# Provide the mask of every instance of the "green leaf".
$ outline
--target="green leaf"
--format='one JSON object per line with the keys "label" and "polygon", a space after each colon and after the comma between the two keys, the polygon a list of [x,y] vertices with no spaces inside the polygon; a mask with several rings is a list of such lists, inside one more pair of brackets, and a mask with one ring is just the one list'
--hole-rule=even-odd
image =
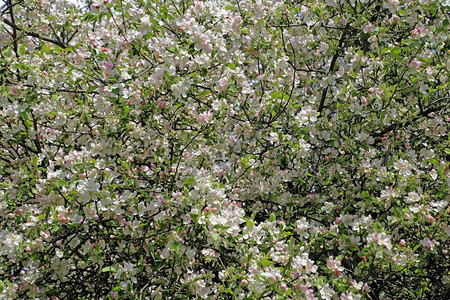
{"label": "green leaf", "polygon": [[34,125],[33,124],[30,120],[25,120],[25,122],[24,122],[26,127],[29,128],[30,128]]}
{"label": "green leaf", "polygon": [[282,94],[277,91],[273,91],[271,94],[271,98],[274,99],[282,99]]}
{"label": "green leaf", "polygon": [[100,271],[103,272],[111,272],[115,273],[117,270],[115,267],[109,266],[104,268]]}
{"label": "green leaf", "polygon": [[263,259],[262,261],[261,259],[261,263],[263,267],[267,267],[273,264],[273,262],[267,259]]}
{"label": "green leaf", "polygon": [[11,57],[13,55],[12,48],[8,48],[4,53],[5,56],[7,57]]}
{"label": "green leaf", "polygon": [[195,180],[194,176],[192,176],[188,177],[188,178],[184,180],[184,184],[187,185],[188,185],[192,186],[196,184],[196,180]]}
{"label": "green leaf", "polygon": [[322,13],[320,8],[316,6],[314,9],[315,13],[319,16],[321,16]]}
{"label": "green leaf", "polygon": [[232,63],[228,63],[227,65],[230,69],[235,70],[236,68],[237,67],[233,64]]}
{"label": "green leaf", "polygon": [[439,161],[433,158],[428,160],[430,161],[429,162],[433,164],[438,165],[440,164]]}
{"label": "green leaf", "polygon": [[39,163],[39,157],[36,155],[34,155],[31,160],[33,165],[33,166],[37,167]]}
{"label": "green leaf", "polygon": [[217,241],[219,237],[219,234],[218,233],[215,233],[211,234],[212,239],[215,241]]}
{"label": "green leaf", "polygon": [[274,213],[271,213],[270,216],[270,222],[272,222],[276,221],[276,217]]}
{"label": "green leaf", "polygon": [[245,218],[246,222],[246,226],[250,229],[252,229],[254,226],[254,224],[252,220]]}
{"label": "green leaf", "polygon": [[20,115],[23,121],[27,121],[28,119],[28,111],[29,111],[27,108],[26,110],[20,111]]}
{"label": "green leaf", "polygon": [[50,47],[45,43],[44,43],[41,48],[41,51],[44,53],[49,54],[51,51]]}
{"label": "green leaf", "polygon": [[383,230],[382,226],[379,222],[375,222],[373,223],[373,227],[375,231],[375,232],[379,234],[379,233],[383,232]]}
{"label": "green leaf", "polygon": [[319,288],[323,286],[324,284],[324,277],[321,276],[317,279],[316,284],[318,288],[319,286]]}
{"label": "green leaf", "polygon": [[167,47],[166,50],[171,53],[176,53],[177,51],[178,50],[174,47]]}
{"label": "green leaf", "polygon": [[26,53],[26,46],[24,45],[22,45],[19,50],[20,51],[18,51],[21,56],[24,56]]}
{"label": "green leaf", "polygon": [[346,289],[346,287],[341,281],[337,280],[333,280],[333,284],[336,289],[340,292],[344,292]]}

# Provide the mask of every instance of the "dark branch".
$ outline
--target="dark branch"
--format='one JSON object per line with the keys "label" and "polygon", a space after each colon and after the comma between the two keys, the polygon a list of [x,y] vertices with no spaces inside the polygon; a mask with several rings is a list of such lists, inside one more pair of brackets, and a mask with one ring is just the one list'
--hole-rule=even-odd
{"label": "dark branch", "polygon": [[40,34],[33,32],[27,31],[23,29],[22,29],[12,22],[6,19],[5,19],[2,21],[11,27],[15,30],[23,32],[25,35],[37,38],[48,42],[63,48],[67,48],[68,46],[63,43],[59,41],[55,40],[42,36]]}

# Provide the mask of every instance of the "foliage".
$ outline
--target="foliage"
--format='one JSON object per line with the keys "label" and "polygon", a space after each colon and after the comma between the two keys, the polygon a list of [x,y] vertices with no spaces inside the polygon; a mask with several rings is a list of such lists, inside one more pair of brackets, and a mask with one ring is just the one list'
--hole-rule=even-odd
{"label": "foliage", "polygon": [[201,1],[179,0],[96,0],[77,5],[61,0],[6,0],[0,12],[0,299],[444,299],[448,296],[450,283],[449,168],[449,69],[449,7],[443,2],[424,0]]}

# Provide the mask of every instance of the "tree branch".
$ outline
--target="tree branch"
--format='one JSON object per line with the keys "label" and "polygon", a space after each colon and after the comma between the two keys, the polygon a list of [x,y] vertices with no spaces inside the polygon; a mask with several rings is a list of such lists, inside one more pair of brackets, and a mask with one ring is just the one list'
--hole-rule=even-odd
{"label": "tree branch", "polygon": [[19,27],[14,23],[6,19],[4,19],[3,22],[13,28],[13,32],[16,31],[20,31],[24,33],[25,35],[37,38],[48,42],[63,48],[67,48],[68,46],[63,43],[59,41],[42,36],[41,35],[37,33],[24,30]]}
{"label": "tree branch", "polygon": [[[350,23],[347,23],[342,33],[338,44],[337,49],[331,61],[330,66],[328,73],[328,75],[333,72],[338,58],[341,52],[344,41],[350,27]],[[324,89],[322,93],[321,98],[319,105],[318,111],[321,115],[322,110],[323,111],[326,98],[329,87],[328,84]]]}
{"label": "tree branch", "polygon": [[[389,125],[384,128],[379,132],[371,132],[372,136],[377,137],[381,137],[385,135],[387,133],[397,128],[401,127],[405,127],[410,125],[422,117],[425,117],[432,113],[437,111],[445,107],[445,105],[440,106],[432,107],[420,112],[420,113],[410,120],[405,122],[394,123]],[[436,100],[432,103],[436,103],[443,100],[447,100],[450,99],[450,97],[444,97]]]}

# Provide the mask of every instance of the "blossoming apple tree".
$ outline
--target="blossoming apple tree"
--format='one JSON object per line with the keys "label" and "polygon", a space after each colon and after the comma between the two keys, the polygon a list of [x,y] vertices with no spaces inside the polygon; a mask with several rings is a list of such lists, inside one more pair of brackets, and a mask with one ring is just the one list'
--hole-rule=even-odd
{"label": "blossoming apple tree", "polygon": [[89,0],[76,4],[62,0],[2,0],[0,26],[0,299],[445,299],[450,283],[449,168],[450,80],[449,3],[430,0],[205,0]]}

